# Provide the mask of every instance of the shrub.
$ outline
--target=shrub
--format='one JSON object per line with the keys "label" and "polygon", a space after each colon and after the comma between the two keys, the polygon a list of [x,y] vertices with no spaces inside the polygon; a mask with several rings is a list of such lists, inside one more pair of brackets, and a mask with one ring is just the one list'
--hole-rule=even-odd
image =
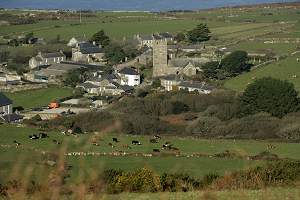
{"label": "shrub", "polygon": [[200,187],[200,182],[192,178],[188,175],[184,174],[168,174],[164,173],[160,178],[161,188],[162,186],[162,191],[175,192],[185,192],[193,190]]}
{"label": "shrub", "polygon": [[300,125],[298,124],[289,124],[280,129],[278,133],[277,134],[279,137],[284,139],[291,140],[300,140]]}

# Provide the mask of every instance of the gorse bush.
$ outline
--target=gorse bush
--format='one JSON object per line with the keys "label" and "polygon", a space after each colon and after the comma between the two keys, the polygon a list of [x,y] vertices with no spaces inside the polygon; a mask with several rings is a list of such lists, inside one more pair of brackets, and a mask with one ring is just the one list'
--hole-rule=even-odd
{"label": "gorse bush", "polygon": [[295,181],[300,179],[300,161],[277,161],[275,162],[271,162],[263,166],[256,167],[252,169],[236,172],[221,177],[215,181],[212,187],[218,189],[259,189],[263,188],[267,186],[279,186],[284,185],[291,184]]}

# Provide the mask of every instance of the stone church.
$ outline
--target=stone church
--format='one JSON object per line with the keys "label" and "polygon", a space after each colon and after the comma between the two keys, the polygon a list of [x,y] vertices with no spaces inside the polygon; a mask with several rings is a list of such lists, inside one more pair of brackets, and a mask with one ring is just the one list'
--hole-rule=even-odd
{"label": "stone church", "polygon": [[187,59],[182,60],[174,58],[170,58],[169,54],[168,53],[168,49],[167,40],[161,39],[163,40],[154,40],[153,43],[153,77],[159,77],[171,75],[182,75],[191,76],[196,75],[197,71],[199,70],[195,65],[195,64]]}

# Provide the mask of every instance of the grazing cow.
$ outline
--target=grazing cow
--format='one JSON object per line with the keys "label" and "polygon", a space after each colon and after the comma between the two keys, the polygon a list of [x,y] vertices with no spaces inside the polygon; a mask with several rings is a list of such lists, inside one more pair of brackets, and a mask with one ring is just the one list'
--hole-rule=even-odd
{"label": "grazing cow", "polygon": [[100,146],[101,145],[96,142],[93,142],[92,145],[96,146]]}
{"label": "grazing cow", "polygon": [[156,139],[160,139],[162,138],[158,135],[155,135],[154,138]]}
{"label": "grazing cow", "polygon": [[132,142],[133,145],[141,145],[143,144],[138,141],[134,140]]}
{"label": "grazing cow", "polygon": [[29,137],[30,139],[35,140],[39,139],[39,137],[35,134],[31,135],[29,135]]}
{"label": "grazing cow", "polygon": [[150,143],[158,143],[157,139],[150,139]]}
{"label": "grazing cow", "polygon": [[53,143],[59,145],[62,143],[58,141],[54,139],[55,140],[52,140]]}
{"label": "grazing cow", "polygon": [[153,152],[158,153],[161,151],[158,149],[153,149]]}
{"label": "grazing cow", "polygon": [[20,146],[21,144],[15,140],[14,141],[15,145],[16,143],[16,147]]}
{"label": "grazing cow", "polygon": [[114,148],[113,144],[112,143],[108,143],[109,146],[113,148]]}
{"label": "grazing cow", "polygon": [[43,138],[41,139],[45,138],[49,138],[49,136],[45,133],[39,133],[39,138]]}
{"label": "grazing cow", "polygon": [[170,147],[169,149],[173,151],[179,151],[179,149],[175,147]]}
{"label": "grazing cow", "polygon": [[113,142],[119,143],[117,142],[119,142],[117,138],[113,138]]}

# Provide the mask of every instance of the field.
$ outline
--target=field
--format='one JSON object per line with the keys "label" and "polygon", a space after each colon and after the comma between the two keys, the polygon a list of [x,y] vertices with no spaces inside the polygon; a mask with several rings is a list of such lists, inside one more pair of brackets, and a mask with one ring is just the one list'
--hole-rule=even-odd
{"label": "field", "polygon": [[300,92],[300,70],[299,72],[300,63],[296,61],[298,57],[299,59],[299,54],[296,54],[280,61],[269,64],[269,65],[258,68],[250,72],[240,75],[225,82],[225,87],[234,90],[238,91],[242,91],[246,88],[248,84],[252,83],[256,78],[269,77],[277,78],[279,79],[286,80],[294,84],[296,89]]}
{"label": "field", "polygon": [[249,200],[273,200],[290,199],[296,200],[300,199],[300,190],[296,188],[291,189],[283,188],[272,188],[268,189],[254,191],[248,190],[226,191],[215,192],[211,191],[198,192],[176,193],[167,193],[145,194],[130,194],[126,193],[118,195],[105,196],[101,197],[105,200],[120,199],[127,200],[131,199],[154,200],[178,200],[176,199],[185,200],[207,199],[230,200],[234,199]]}
{"label": "field", "polygon": [[[34,179],[39,179],[47,177],[52,168],[42,163],[47,160],[42,152],[55,152],[61,155],[74,152],[94,153],[94,155],[72,155],[60,157],[72,167],[70,174],[70,181],[90,180],[102,171],[109,168],[128,170],[132,170],[143,167],[148,167],[160,174],[164,172],[176,173],[177,172],[186,173],[198,178],[209,173],[216,173],[223,174],[227,172],[243,169],[264,163],[264,161],[253,161],[245,159],[209,157],[209,155],[213,155],[228,150],[244,156],[257,154],[268,149],[268,144],[273,144],[276,148],[270,151],[283,158],[288,158],[299,159],[299,145],[295,143],[286,143],[262,141],[241,140],[237,141],[227,140],[210,140],[198,139],[190,137],[184,138],[175,137],[171,136],[165,137],[157,144],[152,144],[149,142],[150,136],[134,136],[107,134],[103,135],[88,134],[77,137],[71,136],[64,136],[60,133],[54,132],[49,133],[50,138],[42,140],[38,140],[34,141],[29,139],[29,135],[39,133],[35,129],[10,125],[0,125],[0,147],[1,149],[0,174],[4,181],[20,175],[20,168],[29,174],[26,175]],[[181,157],[171,156],[166,150],[159,156],[150,157],[142,155],[151,153],[154,148],[161,149],[162,145],[165,141],[169,141],[176,147],[180,149]],[[121,141],[112,148],[107,144],[112,142],[112,137],[116,137]],[[111,153],[120,151],[128,153],[130,156],[112,156]],[[138,140],[144,145],[138,146],[131,145],[132,140]],[[194,153],[208,155],[203,157],[190,157]],[[19,148],[15,148],[14,141],[15,140],[22,144]],[[52,140],[62,141],[62,145],[53,144]],[[92,141],[97,141],[99,146],[92,145]],[[128,149],[123,145],[129,145],[133,149]]]}
{"label": "field", "polygon": [[13,93],[5,93],[9,98],[13,100],[14,104],[14,107],[22,106],[24,109],[28,109],[38,107],[46,106],[52,101],[57,100],[61,98],[71,96],[72,94],[72,89],[68,88],[66,88],[48,87],[50,88],[39,89],[35,90],[25,91]]}

